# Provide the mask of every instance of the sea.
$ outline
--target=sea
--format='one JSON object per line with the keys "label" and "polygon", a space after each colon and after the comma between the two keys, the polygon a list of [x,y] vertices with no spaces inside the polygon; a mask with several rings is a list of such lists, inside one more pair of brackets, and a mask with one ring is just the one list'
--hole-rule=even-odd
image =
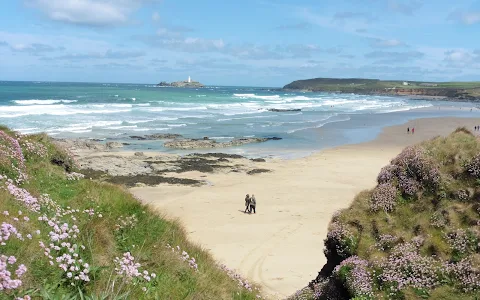
{"label": "sea", "polygon": [[[161,87],[150,84],[76,83],[48,82],[18,82],[0,81],[0,123],[25,134],[44,132],[55,138],[89,138],[107,141],[116,140],[126,142],[125,150],[148,150],[184,154],[194,151],[177,150],[164,148],[162,141],[134,141],[129,136],[141,136],[156,133],[171,133],[180,134],[187,138],[200,138],[207,137],[221,142],[244,137],[279,137],[279,140],[214,150],[251,156],[294,158],[308,155],[321,149],[346,144],[364,142],[374,139],[383,127],[400,124],[416,118],[447,116],[464,117],[480,117],[480,111],[472,103],[429,100],[400,97],[331,93],[295,92],[272,88],[212,86],[197,89]],[[449,106],[456,109],[439,109]],[[286,111],[270,111],[274,109]]]}

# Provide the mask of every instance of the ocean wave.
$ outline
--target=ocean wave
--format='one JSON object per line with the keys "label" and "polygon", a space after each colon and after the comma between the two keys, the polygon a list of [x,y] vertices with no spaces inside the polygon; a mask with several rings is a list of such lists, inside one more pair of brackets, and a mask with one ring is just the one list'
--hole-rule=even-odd
{"label": "ocean wave", "polygon": [[183,127],[187,126],[187,124],[167,124],[168,127]]}
{"label": "ocean wave", "polygon": [[116,130],[123,129],[130,129],[137,128],[136,124],[131,126],[115,126],[105,127],[104,129]]}
{"label": "ocean wave", "polygon": [[234,97],[245,99],[249,98],[267,100],[274,100],[281,99],[280,95],[267,95],[263,96],[254,94],[233,94]]}
{"label": "ocean wave", "polygon": [[61,103],[74,103],[78,101],[79,100],[74,100],[58,99],[60,100],[48,99],[44,100],[38,99],[32,99],[28,100],[12,100],[12,102],[21,105],[35,105],[39,104],[44,105],[54,104]]}
{"label": "ocean wave", "polygon": [[65,115],[86,114],[110,114],[115,113],[130,112],[130,109],[120,109],[113,107],[109,109],[106,107],[95,107],[98,108],[106,108],[108,109],[92,109],[92,107],[80,105],[72,106],[66,106],[62,104],[55,104],[51,105],[37,105],[15,106],[2,106],[0,113],[0,118],[13,118],[31,115],[52,115],[61,116]]}
{"label": "ocean wave", "polygon": [[269,115],[267,116],[254,116],[246,117],[228,118],[218,119],[217,122],[231,121],[234,120],[250,119],[265,118],[271,118],[279,116],[277,115]]}
{"label": "ocean wave", "polygon": [[344,117],[331,120],[333,116],[322,121],[326,121],[327,122],[323,122],[314,126],[310,126],[288,130],[287,133],[290,134],[300,131],[311,129],[313,129],[320,128],[329,123],[342,122],[350,120],[350,117]]}

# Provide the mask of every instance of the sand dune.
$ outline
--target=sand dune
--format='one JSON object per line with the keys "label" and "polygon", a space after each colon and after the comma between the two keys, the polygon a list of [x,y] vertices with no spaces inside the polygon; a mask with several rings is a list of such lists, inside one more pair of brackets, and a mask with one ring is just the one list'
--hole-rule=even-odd
{"label": "sand dune", "polygon": [[[379,170],[404,147],[438,135],[446,135],[461,125],[473,128],[480,120],[457,118],[417,119],[404,125],[386,128],[375,141],[356,145],[348,145],[322,151],[306,158],[294,160],[274,160],[264,163],[265,168],[274,170],[270,173],[251,175],[235,173],[206,175],[212,186],[193,187],[165,185],[130,189],[136,196],[173,218],[179,218],[184,225],[191,239],[209,249],[216,259],[261,285],[265,293],[276,299],[290,295],[313,279],[324,263],[323,242],[331,216],[337,210],[347,207],[359,191],[373,187]],[[254,193],[257,200],[257,214],[243,214],[245,193]],[[190,172],[182,176],[201,179],[202,173]],[[406,135],[406,126],[415,127],[415,134]]]}

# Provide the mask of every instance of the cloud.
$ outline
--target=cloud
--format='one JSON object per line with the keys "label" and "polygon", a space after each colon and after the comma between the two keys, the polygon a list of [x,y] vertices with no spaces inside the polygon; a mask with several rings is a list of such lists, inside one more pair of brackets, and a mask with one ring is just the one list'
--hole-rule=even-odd
{"label": "cloud", "polygon": [[348,11],[346,12],[338,12],[333,16],[333,20],[343,22],[347,20],[356,19],[362,20],[368,23],[373,21],[377,18],[368,13],[358,12],[352,12]]}
{"label": "cloud", "polygon": [[480,11],[476,11],[466,12],[460,11],[456,10],[458,11],[453,12],[449,15],[448,20],[449,20],[462,23],[468,25],[472,25],[480,22]]}
{"label": "cloud", "polygon": [[63,47],[55,47],[45,44],[41,43],[21,44],[23,43],[13,44],[9,44],[5,42],[1,43],[0,42],[0,46],[9,46],[10,49],[15,52],[22,52],[27,53],[33,55],[40,55],[46,53],[65,50],[65,48]]}
{"label": "cloud", "polygon": [[76,61],[80,60],[101,59],[121,59],[136,58],[146,55],[143,51],[134,50],[130,51],[114,51],[110,49],[103,53],[93,53],[79,54],[73,53],[75,54],[69,54],[53,58],[53,59],[64,60],[69,60]]}
{"label": "cloud", "polygon": [[160,20],[160,16],[158,12],[154,12],[152,15],[152,21],[157,22]]}
{"label": "cloud", "polygon": [[307,30],[311,29],[311,24],[306,22],[302,22],[300,23],[292,24],[288,24],[277,26],[279,27],[274,28],[275,30],[284,31],[300,31]]}
{"label": "cloud", "polygon": [[405,46],[407,45],[403,42],[396,39],[390,39],[372,38],[368,38],[370,46],[373,47],[379,48],[383,48],[398,47]]}
{"label": "cloud", "polygon": [[422,58],[426,55],[423,53],[418,51],[396,52],[378,51],[375,51],[364,54],[365,58],[371,59],[375,59],[374,64],[389,64],[387,65],[393,64],[404,63],[417,60]]}
{"label": "cloud", "polygon": [[480,66],[480,50],[469,51],[461,49],[451,50],[445,51],[444,56],[445,54],[444,60],[448,67],[455,68],[474,68]]}
{"label": "cloud", "polygon": [[389,10],[395,12],[407,15],[413,15],[414,12],[422,7],[423,3],[423,1],[419,0],[414,0],[408,1],[406,0],[402,1],[398,0],[389,0],[387,4]]}
{"label": "cloud", "polygon": [[42,12],[49,18],[53,20],[67,23],[92,26],[113,26],[122,24],[127,22],[130,15],[144,3],[155,0],[25,0],[32,6],[38,9]]}
{"label": "cloud", "polygon": [[123,69],[134,70],[145,69],[145,66],[140,65],[136,64],[120,63],[112,62],[110,63],[102,64],[98,64],[94,65],[95,68],[102,69]]}

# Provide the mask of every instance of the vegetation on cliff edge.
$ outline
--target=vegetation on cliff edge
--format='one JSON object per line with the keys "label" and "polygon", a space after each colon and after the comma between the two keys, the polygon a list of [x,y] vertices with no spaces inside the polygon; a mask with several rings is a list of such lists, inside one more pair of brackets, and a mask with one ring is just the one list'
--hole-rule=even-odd
{"label": "vegetation on cliff edge", "polygon": [[118,186],[86,179],[76,171],[75,163],[67,152],[54,145],[48,136],[42,134],[26,136],[17,134],[0,126],[0,299],[218,299],[258,299],[258,289],[224,266],[219,266],[206,251],[188,241],[185,232],[178,223],[166,220],[141,203],[125,190]]}
{"label": "vegetation on cliff edge", "polygon": [[480,140],[462,127],[447,137],[439,137],[413,147],[406,148],[384,168],[380,172],[377,179],[378,185],[372,190],[362,192],[354,200],[350,207],[335,214],[329,228],[324,251],[328,262],[306,289],[297,293],[291,299],[480,299]]}

